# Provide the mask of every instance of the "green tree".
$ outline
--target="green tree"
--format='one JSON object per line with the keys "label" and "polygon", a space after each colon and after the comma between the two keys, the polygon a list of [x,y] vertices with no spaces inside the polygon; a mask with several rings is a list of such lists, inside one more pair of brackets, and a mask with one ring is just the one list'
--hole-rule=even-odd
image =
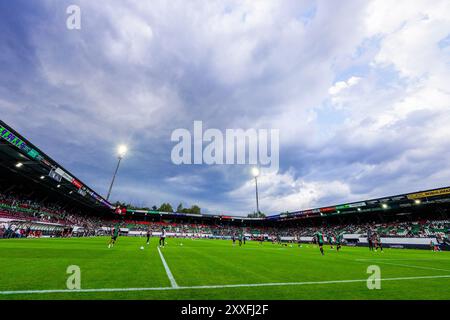
{"label": "green tree", "polygon": [[248,214],[248,218],[263,218],[267,216],[264,213],[260,212],[255,212]]}
{"label": "green tree", "polygon": [[173,212],[173,210],[172,206],[168,203],[163,203],[157,210],[157,211],[168,212]]}
{"label": "green tree", "polygon": [[201,209],[200,207],[196,205],[192,205],[190,209],[191,213],[194,214],[201,214]]}

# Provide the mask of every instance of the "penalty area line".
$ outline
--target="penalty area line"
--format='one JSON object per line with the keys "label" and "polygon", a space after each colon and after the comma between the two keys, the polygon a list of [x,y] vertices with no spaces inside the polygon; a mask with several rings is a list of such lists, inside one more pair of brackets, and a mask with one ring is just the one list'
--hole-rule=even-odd
{"label": "penalty area line", "polygon": [[[112,292],[122,292],[145,291],[156,291],[179,290],[190,290],[213,289],[235,288],[246,287],[259,287],[282,286],[320,285],[323,284],[331,284],[350,283],[367,282],[369,279],[355,279],[353,280],[338,280],[322,281],[300,282],[269,283],[249,284],[212,285],[198,286],[155,287],[143,288],[114,288],[92,289],[76,289],[72,290],[66,289],[44,290],[30,290],[8,291],[0,291],[0,295],[27,294],[37,294],[60,293],[89,293]],[[414,280],[429,279],[450,278],[450,275],[437,275],[433,276],[400,277],[392,278],[381,278],[380,281],[403,281]]]}
{"label": "penalty area line", "polygon": [[171,287],[174,288],[179,288],[178,284],[177,284],[175,279],[164,257],[159,247],[157,249],[159,253],[160,257],[165,269],[167,275],[171,284]]}

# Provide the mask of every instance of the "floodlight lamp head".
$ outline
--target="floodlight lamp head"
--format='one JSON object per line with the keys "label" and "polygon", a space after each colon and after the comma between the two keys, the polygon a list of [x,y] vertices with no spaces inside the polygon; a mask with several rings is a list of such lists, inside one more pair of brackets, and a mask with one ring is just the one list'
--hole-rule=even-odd
{"label": "floodlight lamp head", "polygon": [[120,158],[124,157],[126,154],[128,149],[127,146],[124,145],[120,145],[118,148],[118,154]]}

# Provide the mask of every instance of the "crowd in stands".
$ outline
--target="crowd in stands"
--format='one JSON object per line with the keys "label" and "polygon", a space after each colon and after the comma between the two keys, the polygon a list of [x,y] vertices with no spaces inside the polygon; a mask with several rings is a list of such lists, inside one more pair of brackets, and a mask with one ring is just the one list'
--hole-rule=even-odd
{"label": "crowd in stands", "polygon": [[[75,209],[66,209],[61,206],[54,203],[38,202],[23,195],[19,196],[11,192],[5,193],[0,192],[0,218],[13,219],[16,223],[0,223],[0,238],[40,236],[43,230],[33,230],[32,226],[41,225],[44,230],[67,230],[68,227],[77,226],[83,228],[86,234],[93,235],[95,230],[104,223],[102,220],[96,217],[81,212]],[[55,228],[50,226],[60,226],[60,228]],[[12,229],[17,228],[17,230]]]}
{"label": "crowd in stands", "polygon": [[262,234],[267,228],[256,227],[250,228],[225,224],[218,224],[212,223],[208,224],[204,223],[176,223],[167,221],[159,222],[139,222],[126,220],[122,222],[118,221],[113,221],[113,224],[119,225],[120,227],[127,228],[134,231],[145,231],[149,230],[153,232],[159,232],[164,227],[168,233],[192,234],[193,233],[201,235],[228,236],[239,233],[247,233]]}
{"label": "crowd in stands", "polygon": [[[185,234],[194,234],[198,236],[211,235],[215,237],[227,237],[240,234],[245,234],[257,238],[263,235],[271,237],[301,237],[312,236],[319,230],[326,234],[366,234],[369,230],[382,237],[423,237],[436,236],[448,238],[450,227],[450,220],[379,223],[351,224],[321,227],[304,227],[300,226],[292,227],[244,227],[227,223],[185,223],[166,221],[155,222],[119,219],[115,216],[101,218],[94,215],[62,207],[56,204],[37,202],[22,195],[20,197],[12,193],[0,193],[0,217],[13,219],[15,223],[0,222],[0,238],[39,236],[39,232],[48,230],[59,236],[70,236],[74,235],[73,229],[81,230],[81,235],[92,236],[105,233],[105,229],[115,226],[128,229],[129,231],[158,232],[164,227],[168,233]],[[35,227],[40,223],[46,226],[45,230]],[[55,225],[59,227],[51,229],[49,225]]]}
{"label": "crowd in stands", "polygon": [[436,221],[424,220],[423,221],[405,222],[377,223],[353,224],[339,225],[335,226],[299,228],[288,228],[279,230],[282,236],[289,236],[294,234],[300,236],[309,236],[320,230],[325,234],[366,234],[368,230],[369,230],[383,237],[426,237],[440,235],[444,236],[448,235],[450,227],[450,220],[440,220]]}
{"label": "crowd in stands", "polygon": [[38,230],[30,230],[32,229],[28,227],[26,228],[21,228],[15,224],[2,223],[1,225],[0,223],[0,238],[38,238],[42,236],[42,231]]}

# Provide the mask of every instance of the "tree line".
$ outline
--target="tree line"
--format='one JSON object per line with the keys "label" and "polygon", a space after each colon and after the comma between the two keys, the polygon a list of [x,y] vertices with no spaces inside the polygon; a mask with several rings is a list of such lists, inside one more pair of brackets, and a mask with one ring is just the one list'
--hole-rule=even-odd
{"label": "tree line", "polygon": [[181,202],[177,207],[175,211],[171,204],[167,202],[168,203],[162,203],[159,207],[155,205],[150,208],[151,207],[141,207],[133,205],[128,203],[116,201],[115,206],[120,206],[120,207],[129,209],[134,210],[157,211],[162,212],[173,212],[182,213],[201,214],[201,208],[197,205],[192,205],[191,207],[185,208],[183,206]]}
{"label": "tree line", "polygon": [[[161,204],[159,207],[155,205],[150,208],[148,207],[143,207],[135,206],[131,204],[117,201],[114,206],[119,206],[123,208],[134,210],[158,211],[161,212],[173,212],[182,213],[197,214],[201,214],[201,208],[197,205],[193,205],[190,207],[185,208],[181,202],[177,207],[175,211],[171,204],[167,202]],[[263,218],[267,216],[263,213],[259,212],[255,212],[248,214],[248,218]]]}

